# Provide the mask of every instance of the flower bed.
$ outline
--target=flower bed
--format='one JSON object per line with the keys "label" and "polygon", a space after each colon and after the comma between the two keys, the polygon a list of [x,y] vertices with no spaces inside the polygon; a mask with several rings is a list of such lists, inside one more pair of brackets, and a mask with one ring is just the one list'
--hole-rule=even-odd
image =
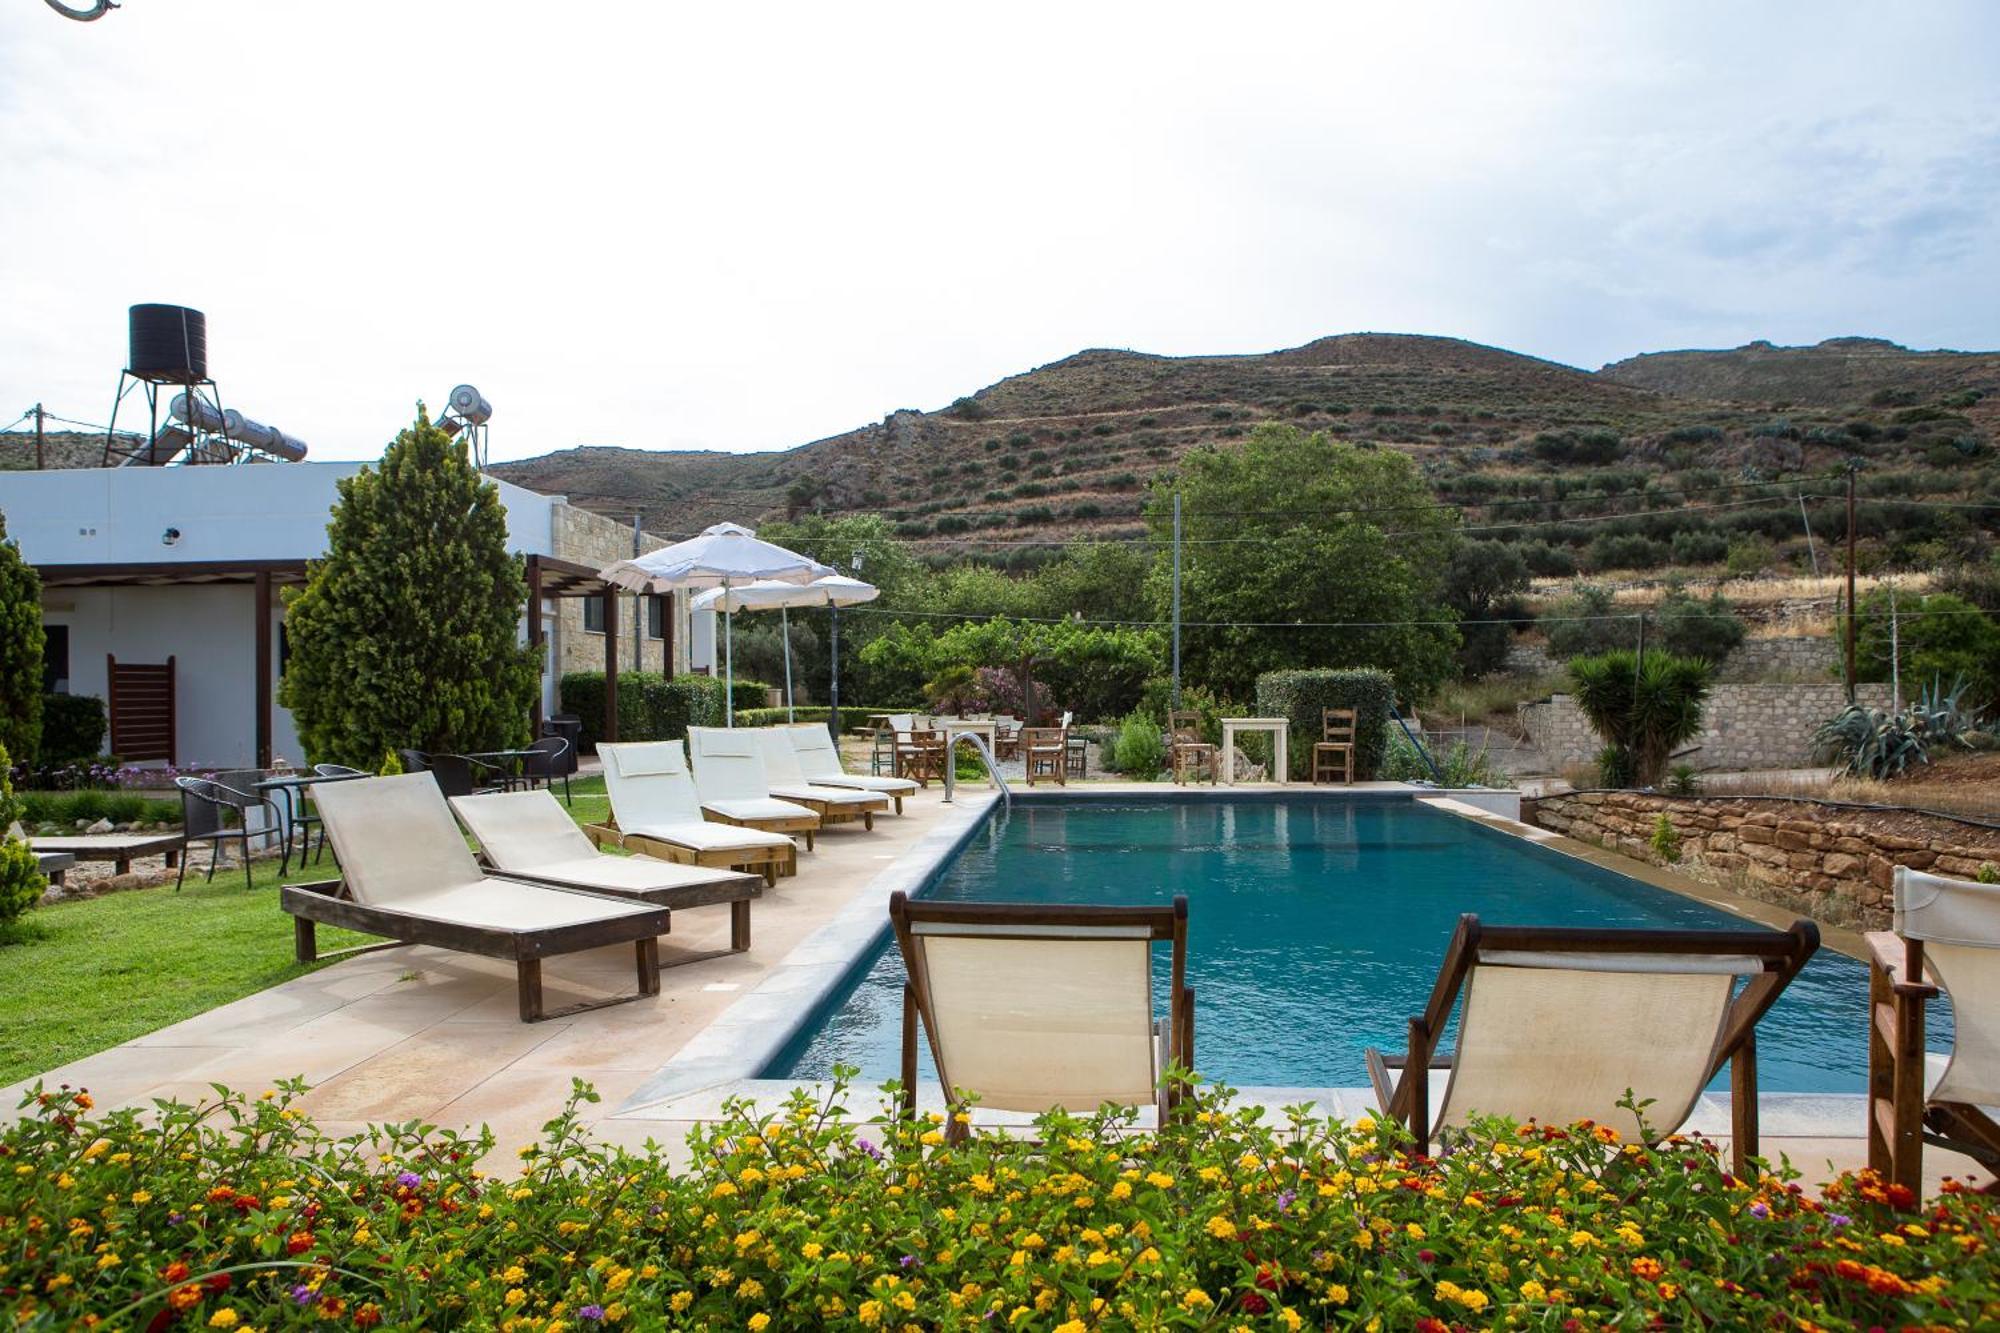
{"label": "flower bed", "polygon": [[1307,1120],[1270,1128],[1216,1096],[1161,1134],[1131,1134],[1125,1117],[1044,1117],[1038,1147],[984,1136],[954,1147],[935,1121],[852,1126],[839,1093],[823,1104],[801,1095],[768,1115],[744,1105],[693,1135],[689,1170],[588,1142],[568,1109],[509,1176],[476,1170],[491,1141],[396,1125],[336,1143],[301,1116],[293,1084],[257,1100],[231,1094],[197,1108],[170,1104],[149,1124],[127,1110],[94,1119],[86,1094],[54,1091],[0,1140],[0,1309],[35,1327],[169,1328],[480,1327],[568,1333],[601,1327],[1034,1329],[1355,1327],[1373,1329],[1668,1327],[1827,1329],[1990,1328],[2000,1316],[1995,1219],[1981,1198],[1950,1190],[1922,1209],[1868,1177],[1844,1177],[1814,1194],[1782,1175],[1733,1179],[1707,1144],[1679,1137],[1645,1148],[1588,1123],[1564,1129],[1487,1125],[1441,1159],[1413,1157],[1386,1123]]}

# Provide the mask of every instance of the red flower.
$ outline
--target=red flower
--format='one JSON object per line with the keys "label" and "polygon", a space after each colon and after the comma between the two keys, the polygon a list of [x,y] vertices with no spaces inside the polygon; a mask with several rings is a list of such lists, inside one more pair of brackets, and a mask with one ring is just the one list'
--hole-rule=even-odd
{"label": "red flower", "polygon": [[372,1302],[363,1305],[356,1310],[353,1319],[355,1326],[362,1329],[373,1328],[381,1323],[383,1317],[380,1308]]}
{"label": "red flower", "polygon": [[298,1255],[311,1249],[315,1243],[315,1238],[312,1232],[304,1230],[292,1232],[288,1238],[285,1247],[288,1255]]}
{"label": "red flower", "polygon": [[233,1284],[233,1277],[227,1273],[216,1273],[205,1279],[203,1284],[210,1293],[220,1293],[229,1289]]}
{"label": "red flower", "polygon": [[161,1272],[161,1276],[164,1281],[171,1284],[179,1282],[187,1277],[191,1271],[187,1262],[176,1260],[165,1267]]}
{"label": "red flower", "polygon": [[1415,1333],[1450,1333],[1450,1327],[1444,1322],[1434,1317],[1427,1316],[1418,1320],[1415,1326]]}
{"label": "red flower", "polygon": [[1253,1290],[1244,1294],[1241,1301],[1241,1307],[1244,1312],[1251,1314],[1263,1314],[1269,1311],[1269,1302],[1261,1295]]}

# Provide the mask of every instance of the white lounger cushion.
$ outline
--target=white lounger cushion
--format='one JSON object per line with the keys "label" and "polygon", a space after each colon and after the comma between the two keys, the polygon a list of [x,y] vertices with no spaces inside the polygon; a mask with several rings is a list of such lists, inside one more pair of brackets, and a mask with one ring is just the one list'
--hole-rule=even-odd
{"label": "white lounger cushion", "polygon": [[629,829],[621,823],[621,831],[627,834],[651,838],[699,852],[712,852],[758,850],[776,847],[796,847],[794,840],[788,835],[771,831],[747,828],[704,820],[691,823],[648,824]]}
{"label": "white lounger cushion", "polygon": [[704,810],[732,820],[760,820],[816,818],[816,813],[807,807],[767,796],[752,798],[736,798],[704,801]]}
{"label": "white lounger cushion", "polygon": [[486,876],[478,867],[431,773],[410,774],[318,784],[309,789],[337,856],[348,891],[357,902],[441,921],[501,929],[530,930],[605,920],[657,910],[565,890]]}
{"label": "white lounger cushion", "polygon": [[1931,1062],[1927,1071],[1934,1082],[1927,1094],[1931,1100],[2000,1106],[2000,886],[1954,879],[1897,867],[1893,891],[1893,927],[1899,935],[1924,941],[1924,965],[1928,979],[1941,987],[1950,998],[1953,1018],[1953,1047],[1941,1067]]}
{"label": "white lounger cushion", "polygon": [[764,760],[770,795],[781,800],[812,801],[854,809],[881,809],[884,803],[880,795],[813,785],[803,772],[794,747],[784,728],[773,727],[750,730],[746,733],[757,737]]}
{"label": "white lounger cushion", "polygon": [[887,795],[914,795],[919,785],[911,779],[848,774],[843,770],[837,746],[824,726],[817,724],[798,724],[775,729],[786,733],[793,747],[794,757],[806,782],[819,786],[843,787]]}
{"label": "white lounger cushion", "polygon": [[795,845],[789,837],[774,832],[738,828],[706,821],[680,742],[647,742],[599,745],[613,816],[621,832],[646,836],[699,852],[764,849]]}
{"label": "white lounger cushion", "polygon": [[773,799],[763,756],[763,743],[754,729],[739,729],[689,728],[688,742],[697,791],[705,809],[731,819],[781,819],[813,817],[813,812],[804,807]]}
{"label": "white lounger cushion", "polygon": [[477,838],[497,870],[587,888],[602,888],[628,892],[642,892],[707,884],[731,877],[731,872],[669,863],[652,858],[615,856],[599,852],[547,790],[453,797],[450,804]]}

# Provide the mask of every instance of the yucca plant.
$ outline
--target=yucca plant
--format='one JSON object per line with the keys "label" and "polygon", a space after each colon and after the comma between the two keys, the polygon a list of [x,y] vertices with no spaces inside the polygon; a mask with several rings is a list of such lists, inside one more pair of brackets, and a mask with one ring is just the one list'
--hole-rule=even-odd
{"label": "yucca plant", "polygon": [[1915,764],[1928,764],[1933,746],[1971,748],[1965,734],[1979,726],[1979,714],[1961,703],[1969,683],[1961,674],[1947,690],[1936,676],[1920,693],[1918,699],[1898,713],[1853,703],[1821,725],[1814,738],[1821,759],[1840,763],[1849,774],[1883,780],[1899,776]]}
{"label": "yucca plant", "polygon": [[1635,652],[1619,650],[1571,661],[1568,669],[1577,702],[1609,748],[1622,756],[1623,764],[1600,764],[1609,772],[1622,768],[1632,786],[1652,786],[1658,781],[1673,750],[1698,735],[1713,670],[1705,661],[1662,653],[1647,654],[1642,663]]}

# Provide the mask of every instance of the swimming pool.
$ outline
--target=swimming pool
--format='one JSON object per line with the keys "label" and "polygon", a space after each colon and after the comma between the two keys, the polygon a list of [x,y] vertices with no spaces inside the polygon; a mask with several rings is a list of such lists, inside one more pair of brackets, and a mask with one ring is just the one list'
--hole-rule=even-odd
{"label": "swimming pool", "polygon": [[[1400,1049],[1408,1016],[1421,1011],[1457,918],[1469,911],[1491,924],[1592,925],[1643,928],[1745,928],[1746,922],[1724,911],[1406,799],[1089,799],[1018,801],[1009,812],[999,808],[935,877],[925,896],[959,900],[1162,904],[1181,893],[1190,899],[1190,978],[1197,992],[1197,1066],[1206,1077],[1238,1086],[1365,1087],[1364,1048]],[[1862,964],[1823,947],[1759,1027],[1760,1087],[1773,1092],[1860,1092],[1864,1086],[1867,977]],[[897,1075],[904,967],[886,936],[763,1072],[766,1077],[825,1078],[836,1063],[859,1066],[865,1083]],[[1948,1047],[1948,1020],[1932,1024],[1932,1048]],[[1156,988],[1163,992],[1166,954],[1157,953]],[[925,1051],[922,1075],[934,1077]]]}

